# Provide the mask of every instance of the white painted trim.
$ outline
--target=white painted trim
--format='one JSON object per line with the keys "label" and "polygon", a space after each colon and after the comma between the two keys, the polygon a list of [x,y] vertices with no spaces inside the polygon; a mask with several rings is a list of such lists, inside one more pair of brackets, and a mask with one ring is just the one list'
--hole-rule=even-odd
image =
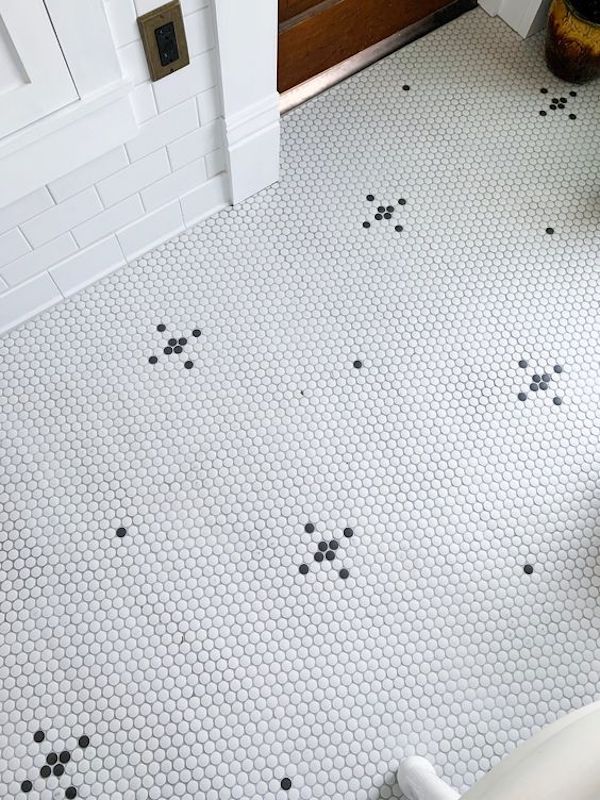
{"label": "white painted trim", "polygon": [[40,122],[17,133],[12,141],[2,142],[0,149],[0,207],[5,206],[46,184],[102,155],[136,135],[138,128],[128,94],[129,83],[123,82],[108,93],[88,102],[80,101],[62,110]]}
{"label": "white painted trim", "polygon": [[278,0],[259,0],[253,3],[241,3],[237,0],[210,0],[215,28],[219,66],[222,109],[222,127],[227,157],[231,200],[234,204],[243,200],[278,180],[280,135],[279,114],[279,99],[276,91]]}
{"label": "white painted trim", "polygon": [[545,27],[548,9],[552,0],[479,0],[479,5],[492,16],[498,15],[515,31],[524,38],[540,31]]}

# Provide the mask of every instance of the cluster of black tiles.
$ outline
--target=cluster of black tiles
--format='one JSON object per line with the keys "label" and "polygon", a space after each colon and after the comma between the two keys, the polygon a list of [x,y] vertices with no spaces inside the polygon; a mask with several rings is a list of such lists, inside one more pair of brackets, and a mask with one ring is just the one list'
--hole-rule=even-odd
{"label": "cluster of black tiles", "polygon": [[[561,374],[563,370],[562,366],[555,364],[551,373],[545,371],[540,374],[536,373],[532,374],[529,390],[534,393],[543,392],[547,391],[550,387],[550,383],[555,375]],[[526,370],[529,366],[527,361],[523,359],[519,361],[519,367]],[[518,399],[522,401],[526,400],[528,396],[527,392],[522,391],[518,395]],[[556,405],[561,405],[562,399],[555,395],[552,402]]]}
{"label": "cluster of black tiles", "polygon": [[[71,751],[66,749],[58,753],[53,751],[47,754],[46,758],[46,762],[40,769],[39,776],[44,779],[48,779],[52,774],[56,777],[60,777],[64,774],[66,765],[71,761]],[[73,786],[69,786],[65,791],[65,796],[66,800],[73,800],[77,795],[77,789]],[[85,750],[90,745],[90,738],[86,735],[81,735],[78,740],[79,747]],[[28,779],[21,782],[21,790],[25,793],[31,792],[33,785],[32,781]],[[41,730],[37,730],[33,737],[36,743],[42,743],[46,738],[45,733]]]}
{"label": "cluster of black tiles", "polygon": [[[564,96],[552,97],[549,107],[550,111],[565,110],[568,100],[568,98]],[[568,93],[571,98],[575,98],[577,95],[577,91],[572,90]],[[549,90],[544,87],[540,89],[541,94],[548,95]],[[547,116],[547,111],[543,109],[539,111],[539,116]],[[575,120],[578,117],[573,113],[569,113],[569,119]]]}
{"label": "cluster of black tiles", "polygon": [[[164,355],[178,354],[182,353],[183,349],[188,344],[188,339],[185,337],[178,337],[180,338],[171,337],[163,349]],[[157,356],[153,355],[148,358],[149,364],[156,364],[158,360]],[[166,331],[166,326],[162,323],[157,325],[157,331],[161,333]],[[185,369],[190,369],[194,366],[192,360],[188,360],[184,363]],[[196,328],[192,332],[192,336],[196,338],[200,337],[201,333],[201,330]]]}
{"label": "cluster of black tiles", "polygon": [[[321,540],[313,557],[315,562],[320,563],[325,560],[331,562],[335,560],[339,547],[339,543],[337,539],[332,539],[329,541]],[[354,534],[353,528],[346,527],[343,532],[344,538],[351,538]],[[305,575],[309,572],[309,568],[308,564],[304,563],[299,566],[300,574]],[[345,568],[341,568],[338,573],[343,580],[349,577],[349,571]],[[311,535],[315,530],[315,526],[311,523],[306,523],[304,530]]]}
{"label": "cluster of black tiles", "polygon": [[[391,205],[384,205],[380,203],[377,207],[376,213],[374,214],[374,218],[376,221],[391,220],[396,210],[395,206]],[[373,194],[367,194],[366,198],[369,203],[376,202]],[[398,232],[402,232],[404,227],[400,224],[396,224],[394,229]],[[406,202],[405,198],[401,198],[396,202],[400,206],[404,206]],[[372,223],[366,220],[362,223],[364,228],[370,228]]]}

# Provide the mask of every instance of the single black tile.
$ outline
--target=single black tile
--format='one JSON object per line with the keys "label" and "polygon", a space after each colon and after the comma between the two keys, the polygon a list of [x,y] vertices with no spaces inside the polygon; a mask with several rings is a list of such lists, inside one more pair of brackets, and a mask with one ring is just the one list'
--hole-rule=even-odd
{"label": "single black tile", "polygon": [[65,798],[68,800],[72,800],[76,797],[77,793],[75,787],[71,786],[66,789],[65,794]]}
{"label": "single black tile", "polygon": [[45,737],[45,733],[41,730],[39,730],[35,732],[34,737],[34,741],[39,743],[44,741]]}
{"label": "single black tile", "polygon": [[518,394],[518,399],[522,401],[526,400],[527,396],[525,393],[522,392]]}
{"label": "single black tile", "polygon": [[170,355],[172,352],[172,348],[168,346],[166,346],[163,351],[166,355]]}
{"label": "single black tile", "polygon": [[531,391],[537,392],[538,390],[538,384],[536,383],[531,383],[530,386]]}
{"label": "single black tile", "polygon": [[292,784],[290,779],[286,777],[281,780],[281,788],[284,790],[288,790],[290,789]]}
{"label": "single black tile", "polygon": [[554,397],[553,402],[556,405],[561,405],[562,401],[560,397]]}
{"label": "single black tile", "polygon": [[331,550],[328,550],[325,555],[326,559],[330,561],[333,561],[335,558],[335,552]]}
{"label": "single black tile", "polygon": [[199,329],[194,329],[192,333],[193,336],[197,338],[198,337],[201,335],[201,330]]}
{"label": "single black tile", "polygon": [[404,205],[406,204],[406,200],[404,199],[399,199],[398,202],[399,205]]}
{"label": "single black tile", "polygon": [[178,344],[181,346],[185,346],[187,343],[187,338],[183,337],[181,337],[180,339],[179,337]]}
{"label": "single black tile", "polygon": [[383,206],[379,206],[377,209],[378,212],[383,213],[385,211],[385,207]]}
{"label": "single black tile", "polygon": [[27,793],[31,791],[32,787],[32,782],[29,780],[24,780],[21,784],[21,789],[22,791]]}
{"label": "single black tile", "polygon": [[119,527],[116,532],[116,534],[119,538],[123,538],[126,534],[126,528],[122,527]]}
{"label": "single black tile", "polygon": [[550,375],[547,373],[543,373],[542,378],[543,381],[547,383],[551,380],[551,375]]}
{"label": "single black tile", "polygon": [[396,224],[395,229],[398,232],[402,232],[403,230],[403,226],[401,225],[397,225]]}
{"label": "single black tile", "polygon": [[562,371],[562,366],[558,365],[554,365],[553,369],[555,373],[560,374]]}
{"label": "single black tile", "polygon": [[339,544],[336,539],[329,541],[329,548],[332,550],[337,550],[339,546]]}
{"label": "single black tile", "polygon": [[307,523],[304,528],[305,532],[309,533],[313,533],[315,529],[315,528],[314,524],[310,523]]}
{"label": "single black tile", "polygon": [[166,326],[164,324],[161,324],[157,325],[157,331],[162,332],[163,332],[166,330]]}
{"label": "single black tile", "polygon": [[537,383],[541,382],[542,379],[540,378],[542,377],[537,374],[534,374],[532,378],[533,381]]}
{"label": "single black tile", "polygon": [[571,113],[570,115],[569,113],[569,118],[573,120],[577,119],[577,116],[575,114]]}
{"label": "single black tile", "polygon": [[351,538],[353,535],[353,529],[349,527],[348,527],[344,529],[343,534],[346,538]]}
{"label": "single black tile", "polygon": [[61,752],[60,756],[59,757],[60,762],[64,764],[69,762],[71,757],[70,752],[65,750],[65,751]]}
{"label": "single black tile", "polygon": [[318,562],[322,562],[324,557],[322,552],[318,551],[314,554],[314,560]]}
{"label": "single black tile", "polygon": [[565,107],[565,105],[564,104],[559,102],[557,106],[559,110],[560,109],[564,109]]}
{"label": "single black tile", "polygon": [[184,365],[185,368],[187,369],[191,369],[193,366],[193,362],[191,361],[186,361]]}
{"label": "single black tile", "polygon": [[321,552],[325,552],[328,548],[328,546],[326,542],[322,541],[318,544],[318,548]]}
{"label": "single black tile", "polygon": [[550,104],[549,108],[552,110],[556,110],[557,106],[553,103],[554,104]]}
{"label": "single black tile", "polygon": [[546,114],[548,113],[544,110],[540,110],[539,113],[539,115],[544,116],[548,115]]}
{"label": "single black tile", "polygon": [[558,98],[552,98],[552,103],[557,103],[559,102]]}
{"label": "single black tile", "polygon": [[54,752],[50,752],[46,757],[46,761],[48,765],[53,765],[57,762],[58,758],[57,754]]}
{"label": "single black tile", "polygon": [[384,216],[385,219],[390,219],[391,217],[391,213],[387,212],[385,212],[383,216]]}
{"label": "single black tile", "polygon": [[571,97],[575,97],[577,96],[577,92],[572,90],[572,91],[569,92],[569,94]]}
{"label": "single black tile", "polygon": [[148,358],[150,364],[154,364],[157,363],[158,359],[156,356],[152,356]]}
{"label": "single black tile", "polygon": [[410,86],[406,84],[401,88],[405,91],[408,91],[410,88]]}
{"label": "single black tile", "polygon": [[548,385],[546,382],[542,381],[539,385],[540,390],[547,390],[548,386]]}
{"label": "single black tile", "polygon": [[527,368],[528,364],[528,362],[527,361],[522,359],[522,360],[519,361],[519,367],[523,368]]}
{"label": "single black tile", "polygon": [[373,217],[377,220],[381,220],[383,218],[382,215],[383,214],[378,213]]}
{"label": "single black tile", "polygon": [[78,743],[80,747],[84,749],[87,748],[90,742],[89,737],[86,735],[81,735],[83,736],[79,737]]}
{"label": "single black tile", "polygon": [[309,569],[307,564],[301,564],[299,568],[299,572],[304,575],[308,573]]}
{"label": "single black tile", "polygon": [[179,354],[183,351],[183,349],[180,345],[176,345],[173,349],[174,353]]}
{"label": "single black tile", "polygon": [[348,570],[344,568],[342,568],[339,572],[339,576],[343,579],[344,579],[348,578],[349,574]]}
{"label": "single black tile", "polygon": [[554,230],[552,227],[548,227],[547,229],[546,227],[546,233],[550,235],[554,234],[555,231]]}
{"label": "single black tile", "polygon": [[374,195],[370,194],[369,193],[366,197],[366,199],[370,202],[374,200]]}
{"label": "single black tile", "polygon": [[546,88],[541,88],[540,91],[541,93],[546,94],[548,93],[548,89]]}
{"label": "single black tile", "polygon": [[41,767],[40,771],[40,775],[42,778],[46,778],[50,776],[51,774],[51,768],[47,765],[45,765]]}
{"label": "single black tile", "polygon": [[362,362],[359,360],[355,360],[353,363],[354,368],[359,369],[362,367]]}
{"label": "single black tile", "polygon": [[370,228],[371,224],[370,222],[366,221],[362,222],[363,228]]}
{"label": "single black tile", "polygon": [[559,99],[561,103],[567,103],[567,98],[563,97],[560,97]]}
{"label": "single black tile", "polygon": [[63,765],[59,763],[54,766],[53,771],[54,775],[58,777],[59,777],[64,773],[65,769]]}
{"label": "single black tile", "polygon": [[388,205],[386,210],[391,213],[392,212],[394,211],[394,206]]}
{"label": "single black tile", "polygon": [[533,573],[533,568],[530,564],[526,564],[523,568],[523,571],[528,575]]}

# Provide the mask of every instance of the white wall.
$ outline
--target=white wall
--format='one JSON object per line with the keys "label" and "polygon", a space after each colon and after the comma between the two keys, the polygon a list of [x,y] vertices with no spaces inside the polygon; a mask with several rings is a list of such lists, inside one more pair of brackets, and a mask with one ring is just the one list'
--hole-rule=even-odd
{"label": "white wall", "polygon": [[[234,200],[241,200],[277,179],[279,130],[276,87],[276,0],[259,0],[240,7],[239,0],[182,0],[191,65],[157,82],[151,84],[135,18],[160,4],[161,0],[103,0],[123,72],[134,82],[132,101],[140,129],[136,138],[0,210],[0,333],[66,297]],[[265,73],[259,75],[247,66],[253,53],[253,66]],[[219,65],[219,49],[224,53],[225,64]],[[230,107],[224,116],[223,95]],[[239,69],[245,74],[240,86]],[[231,43],[242,37],[239,47]]]}

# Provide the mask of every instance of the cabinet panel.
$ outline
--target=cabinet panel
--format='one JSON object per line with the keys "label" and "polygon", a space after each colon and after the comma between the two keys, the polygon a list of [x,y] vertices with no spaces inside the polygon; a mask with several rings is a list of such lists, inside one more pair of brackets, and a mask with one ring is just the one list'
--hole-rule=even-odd
{"label": "cabinet panel", "polygon": [[43,0],[0,0],[0,137],[10,134],[79,98],[56,37]]}

